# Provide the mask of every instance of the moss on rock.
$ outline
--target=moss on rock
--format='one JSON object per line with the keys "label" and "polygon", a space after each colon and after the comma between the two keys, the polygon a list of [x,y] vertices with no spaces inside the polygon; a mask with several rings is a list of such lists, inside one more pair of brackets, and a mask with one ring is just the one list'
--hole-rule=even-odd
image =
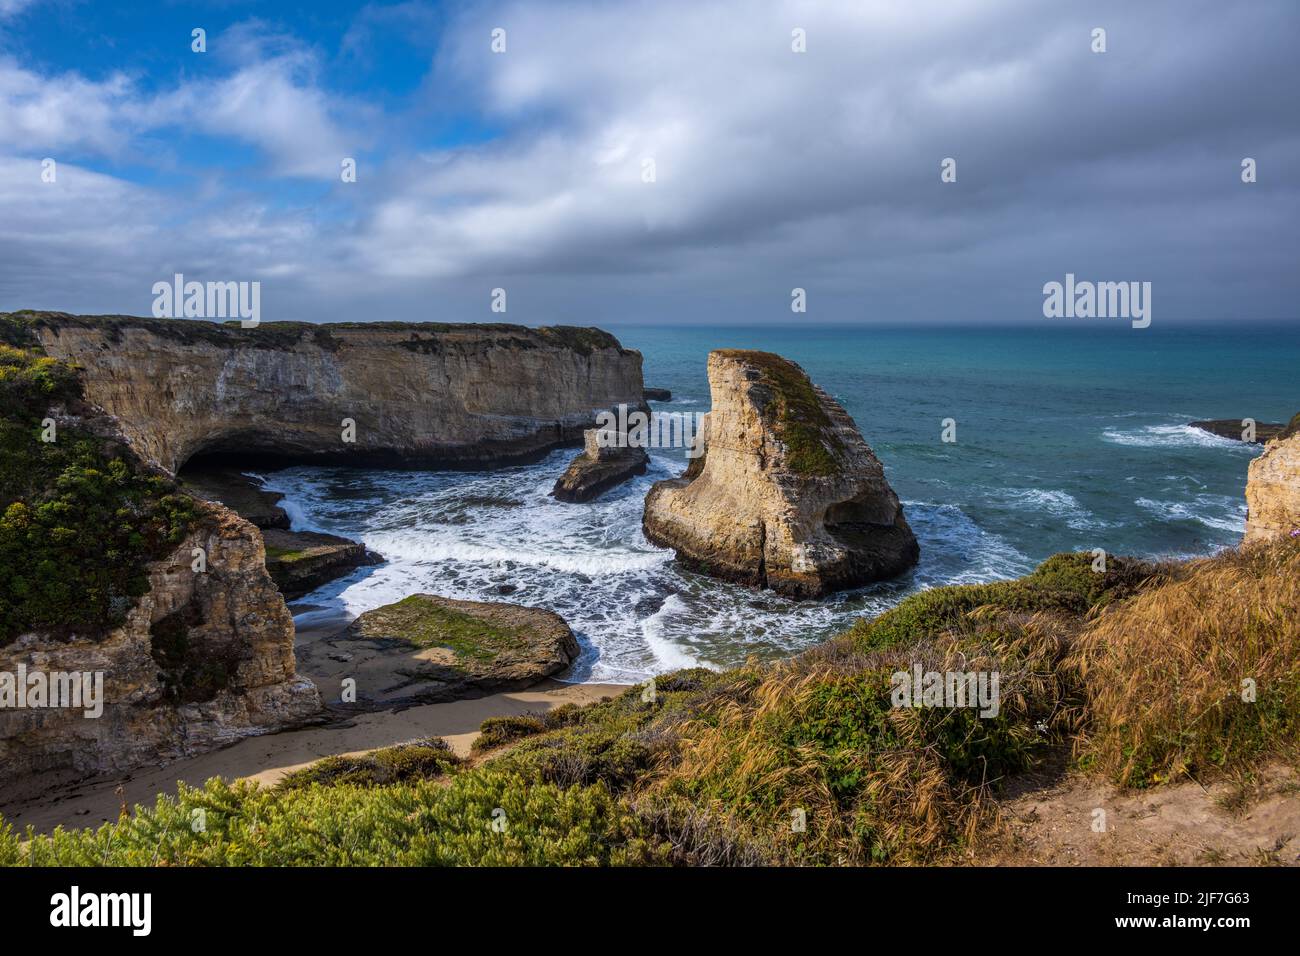
{"label": "moss on rock", "polygon": [[766,407],[775,433],[786,449],[788,463],[792,471],[800,475],[821,476],[834,474],[838,467],[837,456],[843,452],[843,444],[821,402],[814,384],[799,365],[773,353],[753,350],[719,349],[722,355],[740,359],[761,372],[760,386],[771,391],[771,399]]}

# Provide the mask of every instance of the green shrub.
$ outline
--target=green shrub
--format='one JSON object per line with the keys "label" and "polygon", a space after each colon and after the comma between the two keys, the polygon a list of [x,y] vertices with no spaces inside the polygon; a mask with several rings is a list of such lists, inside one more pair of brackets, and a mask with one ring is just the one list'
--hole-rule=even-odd
{"label": "green shrub", "polygon": [[315,785],[339,785],[378,786],[440,777],[460,767],[461,761],[442,738],[428,738],[352,756],[333,756],[322,759],[301,770],[290,773],[277,785],[280,790],[293,790]]}
{"label": "green shrub", "polygon": [[37,354],[0,345],[0,541],[0,647],[27,630],[98,635],[119,624],[148,586],[144,565],[165,555],[185,537],[197,515],[193,500],[176,492],[173,482],[142,470],[127,448],[91,434],[72,417],[57,423],[54,442],[43,441],[42,419],[55,406],[79,402],[80,386],[74,369]]}
{"label": "green shrub", "polygon": [[627,865],[667,861],[668,848],[655,841],[647,827],[603,786],[560,788],[491,767],[454,776],[449,784],[427,779],[381,786],[331,785],[272,790],[245,783],[231,785],[215,778],[202,789],[181,786],[177,797],[160,797],[153,808],[138,808],[132,816],[94,830],[57,830],[49,836],[0,828],[0,863],[42,866],[141,866],[174,865],[241,866]]}
{"label": "green shrub", "polygon": [[849,634],[865,649],[887,647],[930,639],[967,623],[972,613],[983,608],[1011,614],[1057,613],[1080,619],[1091,611],[1136,593],[1146,583],[1168,573],[1169,569],[1136,559],[1108,556],[1105,571],[1094,571],[1092,553],[1064,553],[1050,556],[1029,575],[1018,579],[981,584],[944,586],[914,594],[874,619],[863,619],[856,622]]}

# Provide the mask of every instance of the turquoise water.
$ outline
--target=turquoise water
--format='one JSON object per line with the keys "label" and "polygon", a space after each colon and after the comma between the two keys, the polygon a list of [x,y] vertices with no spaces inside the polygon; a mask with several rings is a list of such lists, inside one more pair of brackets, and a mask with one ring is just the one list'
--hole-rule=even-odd
{"label": "turquoise water", "polygon": [[[1300,407],[1300,331],[1280,326],[1139,330],[1118,325],[1089,328],[1059,326],[1030,329],[618,328],[623,344],[643,350],[646,384],[672,388],[675,398],[709,404],[704,361],[711,347],[761,348],[795,360],[849,411],[886,468],[888,478],[903,499],[951,506],[1034,562],[1060,550],[1104,548],[1111,553],[1179,556],[1205,553],[1237,542],[1243,526],[1246,464],[1260,450],[1185,427],[1193,419],[1254,417],[1257,421],[1287,421]],[[956,443],[940,441],[944,418],[956,420]]]}
{"label": "turquoise water", "polygon": [[[1137,330],[1116,325],[980,330],[910,329],[621,327],[613,329],[625,345],[643,350],[647,385],[671,388],[675,397],[657,411],[707,412],[706,356],[712,348],[739,347],[771,350],[797,361],[853,415],[902,500],[923,552],[917,569],[901,578],[815,602],[796,602],[681,571],[669,551],[650,546],[639,530],[644,498],[652,482],[679,474],[685,462],[678,450],[654,450],[650,471],[587,505],[564,505],[548,495],[574,451],[560,450],[538,463],[483,472],[398,472],[296,467],[267,476],[270,486],[283,492],[296,525],[360,538],[389,560],[312,593],[295,607],[301,624],[350,616],[421,590],[463,599],[504,600],[556,610],[570,622],[584,650],[569,679],[629,682],[692,663],[727,667],[748,657],[786,656],[840,631],[861,615],[879,613],[916,589],[1020,575],[1053,552],[1078,549],[1148,556],[1198,556],[1238,542],[1244,526],[1246,467],[1260,449],[1189,429],[1191,419],[1253,417],[1260,421],[1286,421],[1300,406],[1300,334],[1284,328],[1242,327]],[[940,441],[945,418],[956,420],[956,443]]]}

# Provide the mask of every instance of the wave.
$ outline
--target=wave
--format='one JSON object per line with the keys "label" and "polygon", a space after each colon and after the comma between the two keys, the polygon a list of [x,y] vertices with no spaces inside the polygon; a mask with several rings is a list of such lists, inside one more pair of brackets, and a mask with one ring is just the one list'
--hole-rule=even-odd
{"label": "wave", "polygon": [[921,560],[914,574],[917,583],[929,587],[945,584],[981,583],[1020,576],[1033,570],[1035,562],[1003,538],[982,528],[956,505],[908,501],[905,504],[908,520],[921,547]]}
{"label": "wave", "polygon": [[640,622],[641,631],[647,645],[665,670],[674,670],[697,666],[700,662],[697,658],[672,641],[666,634],[667,626],[674,615],[681,615],[689,612],[689,608],[679,595],[674,594],[667,597],[658,610]]}
{"label": "wave", "polygon": [[[961,495],[966,506],[929,499],[906,501],[907,517],[921,545],[921,562],[910,574],[817,601],[796,601],[684,571],[669,551],[652,546],[640,532],[644,498],[654,481],[681,473],[686,461],[668,451],[652,451],[649,472],[585,505],[559,503],[548,492],[574,452],[566,448],[536,463],[483,472],[378,471],[327,467],[292,468],[265,476],[267,487],[280,492],[295,527],[358,538],[389,560],[384,565],[359,569],[294,603],[300,625],[324,627],[421,591],[466,600],[503,601],[550,609],[564,617],[578,638],[582,654],[563,680],[639,683],[654,674],[689,666],[728,667],[749,658],[788,656],[847,629],[859,617],[878,614],[918,589],[1012,578],[1030,572],[1038,562],[1009,539],[981,525],[966,508],[987,502],[995,515],[1013,511],[1050,516],[1053,525],[1089,529],[1104,525],[1066,488],[989,488],[931,485],[944,495]],[[1159,514],[1167,521],[1187,516],[1221,532],[1239,532],[1245,512],[1228,499],[1188,487],[1187,499],[1173,489],[1151,492],[1131,511]]]}
{"label": "wave", "polygon": [[1107,428],[1101,433],[1104,441],[1124,446],[1158,448],[1181,447],[1188,448],[1195,447],[1243,450],[1254,454],[1255,446],[1215,435],[1187,424],[1174,425],[1150,425],[1132,429]]}
{"label": "wave", "polygon": [[1072,495],[1061,490],[1034,489],[1008,489],[1000,494],[1015,505],[1043,512],[1064,522],[1067,527],[1079,531],[1091,531],[1114,527],[1114,523],[1097,518]]}
{"label": "wave", "polygon": [[1200,494],[1191,502],[1168,501],[1139,498],[1134,503],[1165,521],[1196,521],[1207,527],[1239,535],[1245,532],[1247,508],[1243,501],[1225,496]]}
{"label": "wave", "polygon": [[614,574],[628,571],[647,570],[663,565],[673,558],[672,551],[658,550],[651,552],[602,550],[598,552],[579,550],[561,551],[556,544],[552,549],[523,546],[504,542],[495,546],[457,540],[441,541],[431,540],[417,533],[387,533],[366,536],[366,544],[389,559],[423,563],[460,562],[484,564],[513,568],[530,567],[583,575]]}

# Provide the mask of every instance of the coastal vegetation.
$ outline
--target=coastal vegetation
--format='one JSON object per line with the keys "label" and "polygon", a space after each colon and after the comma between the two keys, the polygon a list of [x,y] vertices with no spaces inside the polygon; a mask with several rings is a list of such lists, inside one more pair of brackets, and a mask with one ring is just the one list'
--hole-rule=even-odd
{"label": "coastal vegetation", "polygon": [[84,421],[78,370],[40,353],[24,324],[7,315],[0,327],[0,362],[0,646],[28,630],[97,636],[119,623],[138,597],[147,591],[146,564],[167,554],[184,538],[196,515],[193,500],[178,492],[172,480],[146,471],[120,442],[99,434]]}
{"label": "coastal vegetation", "polygon": [[[952,862],[967,857],[997,825],[996,798],[1018,775],[1064,755],[1074,771],[1132,789],[1251,773],[1268,760],[1295,762],[1300,703],[1300,542],[1289,539],[1186,563],[1149,564],[1110,557],[1103,572],[1091,554],[1054,556],[1020,581],[929,590],[793,659],[723,671],[682,670],[593,705],[486,721],[471,760],[460,762],[430,742],[319,762],[273,789],[211,781],[202,789],[187,788],[96,830],[0,833],[0,862],[12,864],[206,865],[455,864],[890,864]],[[925,671],[998,671],[1002,703],[996,716],[982,719],[973,709],[892,706],[890,676],[920,665]],[[191,827],[195,810],[204,810],[206,830]]]}

